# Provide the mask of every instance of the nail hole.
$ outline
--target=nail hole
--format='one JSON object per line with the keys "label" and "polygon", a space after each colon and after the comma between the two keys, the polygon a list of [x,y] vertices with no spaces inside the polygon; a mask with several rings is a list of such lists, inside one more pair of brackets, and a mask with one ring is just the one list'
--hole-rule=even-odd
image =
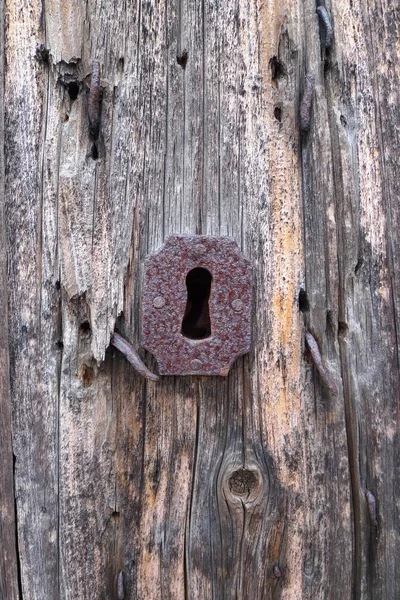
{"label": "nail hole", "polygon": [[91,157],[93,160],[97,160],[99,156],[97,144],[95,143],[93,143],[91,150]]}
{"label": "nail hole", "polygon": [[299,310],[303,313],[309,312],[310,308],[310,306],[307,293],[302,287],[299,292],[298,302],[299,306]]}
{"label": "nail hole", "polygon": [[333,312],[332,310],[328,310],[326,314],[326,321],[327,327],[334,331],[335,325]]}
{"label": "nail hole", "polygon": [[120,518],[120,512],[116,511],[113,511],[111,515],[111,517],[114,521],[118,521]]}
{"label": "nail hole", "polygon": [[268,203],[267,200],[266,194],[263,191],[260,198],[260,207],[261,209],[265,209],[266,208]]}
{"label": "nail hole", "polygon": [[43,45],[45,44],[42,44],[36,48],[35,58],[40,62],[45,63],[43,64],[48,64],[49,60],[49,54],[50,56],[49,50]]}
{"label": "nail hole", "polygon": [[274,110],[274,116],[278,122],[281,122],[282,118],[282,109],[280,107],[276,106]]}
{"label": "nail hole", "polygon": [[187,50],[183,50],[181,54],[177,55],[176,59],[178,64],[183,68],[181,69],[185,69],[187,64],[188,58],[188,52]]}
{"label": "nail hole", "polygon": [[76,81],[72,81],[66,84],[67,90],[71,100],[73,101],[77,98],[79,91],[79,85]]}
{"label": "nail hole", "polygon": [[248,496],[254,488],[256,488],[258,481],[257,477],[254,472],[247,469],[240,469],[232,474],[229,480],[229,485],[231,492],[236,495],[243,496]]}
{"label": "nail hole", "polygon": [[58,280],[56,280],[55,284],[55,288],[58,290],[60,290],[61,286],[60,281]]}
{"label": "nail hole", "polygon": [[329,48],[325,48],[325,52],[326,56],[324,63],[324,76],[326,76],[330,70],[332,65],[331,61],[329,57],[330,50]]}
{"label": "nail hole", "polygon": [[187,295],[187,302],[185,312],[182,323],[182,335],[190,339],[204,339],[210,337],[211,333],[211,324],[209,310],[209,301],[212,279],[211,273],[206,269],[200,267],[191,270],[186,277]]}
{"label": "nail hole", "polygon": [[364,263],[364,259],[361,257],[359,258],[354,270],[356,276],[359,273]]}
{"label": "nail hole", "polygon": [[272,80],[277,80],[285,74],[285,69],[283,63],[279,60],[277,56],[273,56],[270,60],[269,63],[271,71],[271,74]]}
{"label": "nail hole", "polygon": [[63,350],[64,345],[62,340],[61,339],[56,342],[56,346],[58,350]]}
{"label": "nail hole", "polygon": [[89,336],[91,332],[91,329],[90,324],[88,320],[86,320],[82,322],[79,328],[79,333],[80,331],[81,336]]}
{"label": "nail hole", "polygon": [[84,364],[82,367],[82,383],[83,387],[90,387],[93,383],[94,376],[94,372],[92,368]]}

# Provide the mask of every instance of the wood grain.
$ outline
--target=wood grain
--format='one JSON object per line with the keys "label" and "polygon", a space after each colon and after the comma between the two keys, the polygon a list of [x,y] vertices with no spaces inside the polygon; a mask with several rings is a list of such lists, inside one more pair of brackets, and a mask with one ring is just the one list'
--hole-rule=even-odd
{"label": "wood grain", "polygon": [[19,558],[18,554],[13,471],[14,461],[12,446],[12,419],[11,415],[12,407],[10,389],[9,342],[8,327],[8,300],[7,277],[7,244],[4,215],[5,194],[4,117],[4,4],[0,1],[0,147],[0,304],[1,308],[0,317],[0,433],[1,441],[0,464],[0,580],[0,599],[17,600],[19,592]]}
{"label": "wood grain", "polygon": [[[0,597],[25,599],[236,600],[396,599],[400,596],[399,490],[398,458],[400,255],[397,162],[399,142],[399,9],[387,0],[331,0],[324,3],[333,28],[332,44],[326,49],[314,1],[192,0],[71,3],[5,0],[5,240],[0,249],[0,267],[4,272],[6,248],[8,307],[0,322],[1,403],[0,430],[3,435],[0,538],[6,549],[0,562]],[[158,249],[171,232],[234,236],[254,268],[253,351],[236,362],[227,378],[165,377],[146,382],[109,343],[115,327],[130,340],[151,372],[157,372],[154,360],[140,349],[140,304],[144,256]],[[100,64],[102,100],[98,139],[90,139],[88,105],[92,62]],[[333,395],[307,358],[305,331],[311,333],[340,393]],[[306,72],[316,76],[308,132],[300,136],[300,108]],[[376,498],[376,518],[372,524],[365,490]]]}

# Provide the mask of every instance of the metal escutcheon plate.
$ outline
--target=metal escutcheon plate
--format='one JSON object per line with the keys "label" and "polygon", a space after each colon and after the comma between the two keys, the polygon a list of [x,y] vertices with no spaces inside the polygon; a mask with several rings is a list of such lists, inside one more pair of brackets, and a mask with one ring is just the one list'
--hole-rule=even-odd
{"label": "metal escutcheon plate", "polygon": [[142,346],[154,355],[161,375],[227,375],[231,365],[239,356],[249,352],[251,343],[252,291],[252,267],[240,250],[235,240],[229,237],[186,235],[171,235],[160,249],[146,258],[142,302]]}

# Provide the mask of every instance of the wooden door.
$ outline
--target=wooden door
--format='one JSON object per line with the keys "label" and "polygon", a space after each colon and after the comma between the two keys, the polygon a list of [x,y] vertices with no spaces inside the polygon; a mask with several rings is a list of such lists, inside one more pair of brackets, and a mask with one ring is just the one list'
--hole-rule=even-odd
{"label": "wooden door", "polygon": [[[0,332],[0,470],[0,598],[6,600],[124,600],[398,599],[400,595],[399,344],[400,259],[399,108],[399,5],[388,0],[148,0],[116,1],[5,0],[0,6],[4,28],[0,101],[1,127]],[[115,327],[139,350],[140,312],[144,257],[159,248],[171,233],[233,236],[254,267],[253,345],[250,353],[236,361],[227,377],[161,377],[157,383],[144,380],[109,342]],[[323,363],[319,370],[304,342],[307,332],[313,336]],[[140,353],[148,368],[157,371],[151,355]]]}

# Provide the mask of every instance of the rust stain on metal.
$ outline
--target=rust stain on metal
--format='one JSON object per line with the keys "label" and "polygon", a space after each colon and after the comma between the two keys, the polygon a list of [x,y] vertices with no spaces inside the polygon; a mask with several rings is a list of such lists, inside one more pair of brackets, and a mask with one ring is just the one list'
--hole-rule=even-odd
{"label": "rust stain on metal", "polygon": [[325,29],[325,33],[324,48],[328,48],[332,45],[333,30],[328,12],[324,6],[320,6],[315,9]]}
{"label": "rust stain on metal", "polygon": [[147,379],[153,381],[158,381],[158,376],[147,369],[147,368],[141,360],[139,356],[133,346],[119,334],[115,331],[111,338],[111,344],[124,354],[128,361],[131,363],[138,373]]}
{"label": "rust stain on metal", "polygon": [[243,255],[234,239],[227,237],[188,235],[172,235],[166,241],[163,247],[146,258],[142,303],[142,346],[154,355],[158,363],[159,373],[163,375],[228,375],[231,364],[240,356],[250,351],[251,342],[252,290],[252,271],[249,261]]}
{"label": "rust stain on metal", "polygon": [[319,348],[318,344],[314,337],[309,331],[305,333],[306,344],[311,354],[314,363],[322,379],[326,385],[333,395],[338,396],[338,388],[329,371],[324,364],[322,358]]}

